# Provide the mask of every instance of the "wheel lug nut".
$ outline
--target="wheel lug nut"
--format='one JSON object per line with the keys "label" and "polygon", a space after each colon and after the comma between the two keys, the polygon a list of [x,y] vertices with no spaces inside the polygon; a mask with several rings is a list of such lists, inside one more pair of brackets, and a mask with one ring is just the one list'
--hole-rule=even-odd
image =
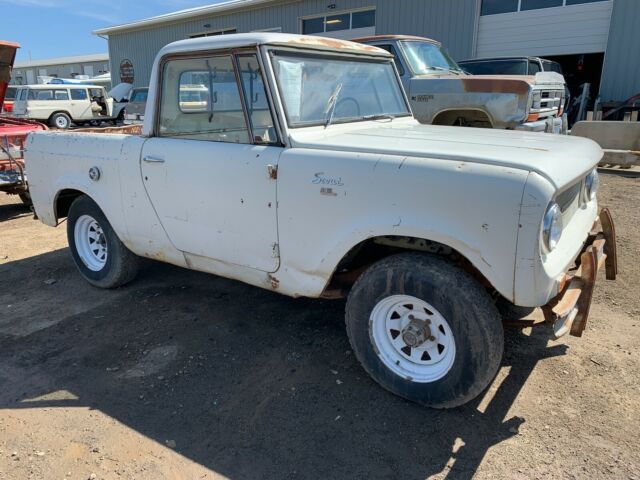
{"label": "wheel lug nut", "polygon": [[410,314],[409,316],[408,314],[408,318],[409,320],[413,320],[415,319],[414,315]]}
{"label": "wheel lug nut", "polygon": [[434,341],[435,340],[435,336],[430,336],[429,339],[430,341]]}

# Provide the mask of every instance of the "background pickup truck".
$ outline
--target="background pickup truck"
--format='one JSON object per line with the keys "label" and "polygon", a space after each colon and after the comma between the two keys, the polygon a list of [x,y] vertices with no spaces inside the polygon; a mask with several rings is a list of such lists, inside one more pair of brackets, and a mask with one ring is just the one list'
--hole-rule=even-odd
{"label": "background pickup truck", "polygon": [[[600,148],[588,139],[517,132],[422,125],[413,118],[390,54],[372,46],[325,38],[271,33],[254,33],[185,40],[168,45],[159,52],[153,68],[142,135],[38,132],[29,136],[26,157],[35,212],[44,223],[55,227],[65,216],[71,254],[81,274],[93,285],[109,289],[133,280],[141,256],[228,277],[294,297],[346,298],[346,325],[353,350],[367,372],[387,390],[425,405],[444,408],[464,404],[485,389],[498,370],[503,352],[503,326],[497,303],[528,307],[543,306],[556,338],[568,332],[579,336],[585,328],[596,271],[606,262],[608,278],[615,278],[615,245],[612,220],[606,209],[599,215],[596,197]],[[199,96],[183,95],[183,84]]]}
{"label": "background pickup truck", "polygon": [[410,101],[413,114],[422,123],[520,130],[567,134],[566,117],[564,113],[565,82],[562,75],[551,72],[532,75],[468,75],[458,66],[437,41],[421,37],[388,35],[354,39],[354,41],[383,48],[394,55],[397,68]]}

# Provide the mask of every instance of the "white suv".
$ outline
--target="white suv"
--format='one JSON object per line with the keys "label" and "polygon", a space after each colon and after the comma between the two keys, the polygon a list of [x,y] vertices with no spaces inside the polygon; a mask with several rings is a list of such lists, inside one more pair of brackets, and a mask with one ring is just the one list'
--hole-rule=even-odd
{"label": "white suv", "polygon": [[32,119],[48,123],[52,128],[67,129],[74,123],[80,125],[93,121],[113,120],[113,99],[109,98],[104,88],[100,86],[84,85],[48,84],[44,85],[28,85],[18,89],[14,103],[14,116]]}

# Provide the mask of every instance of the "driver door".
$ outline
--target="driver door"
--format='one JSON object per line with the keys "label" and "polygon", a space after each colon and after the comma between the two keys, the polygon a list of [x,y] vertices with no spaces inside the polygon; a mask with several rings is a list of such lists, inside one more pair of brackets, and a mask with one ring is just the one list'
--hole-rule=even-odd
{"label": "driver door", "polygon": [[282,149],[278,144],[259,66],[255,55],[224,55],[174,59],[164,63],[159,117],[155,135],[144,143],[141,161],[141,171],[146,190],[162,224],[173,244],[184,253],[269,272],[276,271],[280,263],[277,251],[276,182],[269,174],[277,165]]}

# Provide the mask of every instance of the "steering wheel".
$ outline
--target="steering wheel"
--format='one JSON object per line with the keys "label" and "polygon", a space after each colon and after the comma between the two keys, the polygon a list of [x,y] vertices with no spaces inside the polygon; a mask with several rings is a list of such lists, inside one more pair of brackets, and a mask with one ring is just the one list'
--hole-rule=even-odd
{"label": "steering wheel", "polygon": [[[335,107],[335,112],[336,116],[341,117],[350,117],[352,116],[357,117],[361,116],[360,110],[360,106],[357,100],[352,97],[347,97],[340,99],[337,103]],[[352,109],[354,106],[356,111],[355,115],[345,115],[342,113],[340,113],[340,108],[348,103],[351,104]]]}

